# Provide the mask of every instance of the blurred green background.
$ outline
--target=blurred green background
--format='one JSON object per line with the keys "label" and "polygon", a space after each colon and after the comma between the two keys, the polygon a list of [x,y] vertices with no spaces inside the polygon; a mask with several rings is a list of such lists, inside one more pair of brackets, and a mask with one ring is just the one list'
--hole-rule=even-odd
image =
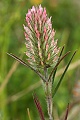
{"label": "blurred green background", "polygon": [[[35,91],[40,101],[43,108],[44,113],[47,119],[47,115],[46,106],[43,88],[41,85],[40,79],[34,72],[15,61],[15,60],[7,55],[6,52],[12,53],[16,55],[26,61],[26,55],[23,53],[26,51],[25,44],[24,32],[23,28],[23,24],[25,24],[25,16],[28,10],[29,9],[34,5],[42,4],[43,7],[46,7],[48,15],[52,17],[52,21],[53,27],[56,31],[56,35],[55,39],[58,38],[58,44],[61,48],[65,43],[65,48],[64,53],[68,52],[66,51],[71,51],[70,55],[67,56],[63,61],[59,67],[56,78],[56,82],[57,82],[61,74],[64,67],[69,60],[74,51],[77,49],[77,53],[74,58],[70,67],[57,93],[54,98],[54,107],[56,118],[55,120],[59,120],[57,116],[62,117],[66,109],[67,104],[69,103],[73,105],[71,110],[70,111],[69,120],[80,120],[80,115],[78,114],[80,110],[80,59],[80,7],[80,1],[78,0],[66,0],[68,1],[62,0],[0,0],[0,120],[27,120],[29,119],[27,113],[27,107],[28,109],[29,107],[32,120],[39,120],[39,116],[37,111],[33,100],[32,93]],[[74,108],[78,112],[72,112]],[[77,88],[77,93],[76,91]]]}

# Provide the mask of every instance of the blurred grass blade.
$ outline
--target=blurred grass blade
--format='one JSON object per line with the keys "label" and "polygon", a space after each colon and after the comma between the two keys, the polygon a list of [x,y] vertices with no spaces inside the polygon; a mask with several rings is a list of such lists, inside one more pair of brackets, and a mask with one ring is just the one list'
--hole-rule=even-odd
{"label": "blurred grass blade", "polygon": [[65,117],[64,120],[67,120],[68,116],[69,108],[69,102],[68,104]]}
{"label": "blurred grass blade", "polygon": [[50,80],[54,72],[60,63],[70,52],[71,51],[68,52],[63,56],[62,57],[55,66],[51,72],[50,77],[49,75],[48,82]]}
{"label": "blurred grass blade", "polygon": [[36,106],[41,119],[41,120],[45,120],[44,116],[41,105],[39,101],[37,96],[35,95],[37,94],[33,94],[33,96],[34,102]]}
{"label": "blurred grass blade", "polygon": [[[52,83],[53,85],[55,76],[56,75],[57,67],[56,68],[53,74],[53,78],[52,81],[53,79]],[[60,53],[58,60],[59,61],[62,55],[64,48],[64,46],[63,46]]]}
{"label": "blurred grass blade", "polygon": [[56,93],[61,83],[66,72],[74,56],[76,52],[77,51],[75,51],[72,56],[67,65],[59,81],[55,89],[54,88],[53,98]]}
{"label": "blurred grass blade", "polygon": [[27,108],[27,109],[29,120],[31,120],[31,118],[29,108]]}
{"label": "blurred grass blade", "polygon": [[19,62],[25,66],[29,68],[39,75],[42,80],[45,81],[44,77],[42,75],[39,71],[36,70],[27,63],[23,61],[23,60],[19,58],[15,55],[11,53],[7,53],[7,54]]}

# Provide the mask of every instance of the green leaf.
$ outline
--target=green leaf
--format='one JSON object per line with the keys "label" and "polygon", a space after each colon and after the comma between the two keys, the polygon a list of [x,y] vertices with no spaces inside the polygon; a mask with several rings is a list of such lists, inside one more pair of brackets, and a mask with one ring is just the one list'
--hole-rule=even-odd
{"label": "green leaf", "polygon": [[23,60],[19,58],[15,55],[11,53],[7,53],[7,54],[22,64],[27,67],[34,71],[44,82],[46,81],[40,72],[36,70],[31,66],[27,63],[23,61]]}
{"label": "green leaf", "polygon": [[[58,63],[62,55],[64,48],[64,46],[63,46],[60,53],[58,60],[58,62],[56,63]],[[53,78],[52,81],[53,79],[52,84],[54,83],[54,79],[57,71],[57,67],[59,66],[57,66],[53,74]]]}
{"label": "green leaf", "polygon": [[74,56],[76,52],[77,51],[75,51],[72,56],[67,65],[59,81],[55,89],[54,88],[53,98],[56,93],[61,83],[66,72]]}
{"label": "green leaf", "polygon": [[57,67],[60,63],[70,52],[70,51],[66,53],[57,63],[51,72],[49,76],[48,81],[50,80],[53,74]]}

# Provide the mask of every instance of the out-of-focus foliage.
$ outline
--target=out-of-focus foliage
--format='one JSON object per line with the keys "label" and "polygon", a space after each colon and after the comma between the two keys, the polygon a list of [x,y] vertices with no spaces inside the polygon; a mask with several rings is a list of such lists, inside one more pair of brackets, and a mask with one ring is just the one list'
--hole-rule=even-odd
{"label": "out-of-focus foliage", "polygon": [[[23,25],[25,22],[25,16],[28,10],[31,6],[36,5],[41,3],[43,5],[42,6],[46,7],[49,16],[52,16],[53,26],[53,27],[56,31],[56,38],[54,39],[58,38],[58,45],[62,47],[65,43],[65,52],[70,50],[71,54],[68,56],[66,58],[61,64],[59,68],[59,69],[64,67],[68,62],[70,57],[74,50],[78,49],[78,51],[75,57],[74,58],[73,62],[78,61],[80,58],[80,6],[80,2],[77,0],[66,0],[68,1],[62,0],[1,0],[0,3],[0,88],[0,117],[5,120],[28,120],[27,109],[28,108],[30,108],[30,112],[32,120],[35,120],[35,116],[37,120],[38,120],[38,114],[35,107],[32,96],[32,92],[35,90],[36,93],[40,100],[43,107],[43,110],[46,116],[47,116],[45,100],[43,89],[44,88],[40,86],[40,83],[36,83],[39,81],[39,78],[34,72],[27,68],[21,65],[19,65],[13,73],[12,76],[10,72],[11,76],[7,79],[9,71],[12,70],[12,65],[15,61],[15,60],[9,57],[6,53],[6,52],[13,53],[18,56],[23,55],[23,58],[26,62],[26,56],[24,53],[26,49],[25,46],[25,40],[24,36]],[[59,114],[60,117],[62,113],[63,113],[66,108],[68,102],[74,102],[76,98],[73,97],[73,89],[76,82],[76,81],[80,80],[80,63],[76,68],[68,72],[64,78],[64,80],[59,89],[54,99],[54,105],[57,110]],[[79,116],[75,118],[75,120],[79,120],[80,115],[76,115]],[[58,80],[59,76],[55,78],[57,83]]]}

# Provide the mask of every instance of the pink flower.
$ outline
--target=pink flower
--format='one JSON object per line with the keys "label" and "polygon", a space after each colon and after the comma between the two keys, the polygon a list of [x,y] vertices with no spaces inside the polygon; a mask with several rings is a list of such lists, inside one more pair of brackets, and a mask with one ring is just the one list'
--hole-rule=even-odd
{"label": "pink flower", "polygon": [[46,66],[53,66],[57,60],[58,58],[59,48],[57,46],[57,41],[54,40],[55,32],[53,28],[52,30],[51,16],[50,19],[47,15],[45,7],[44,9],[40,4],[38,7],[34,7],[33,5],[32,9],[28,10],[28,13],[26,15],[26,25],[22,25],[24,26],[25,33],[26,45],[27,50],[26,55],[27,55],[29,64],[37,68],[38,67],[40,67],[44,68]]}

